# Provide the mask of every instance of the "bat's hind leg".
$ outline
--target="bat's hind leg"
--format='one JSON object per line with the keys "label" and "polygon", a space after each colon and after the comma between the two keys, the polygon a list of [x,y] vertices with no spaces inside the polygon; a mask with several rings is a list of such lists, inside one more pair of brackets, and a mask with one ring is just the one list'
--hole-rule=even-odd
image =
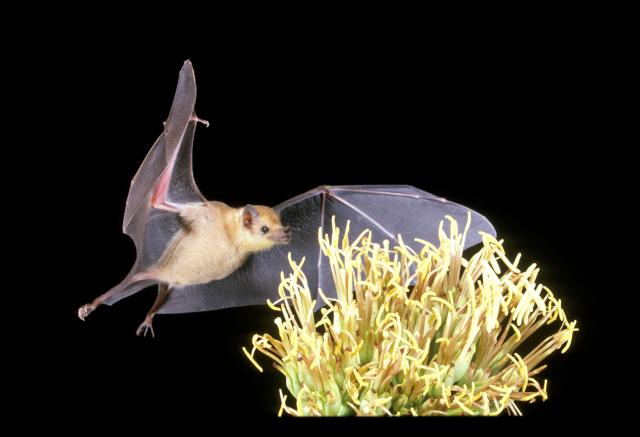
{"label": "bat's hind leg", "polygon": [[167,283],[162,283],[158,285],[158,294],[156,299],[152,307],[145,318],[143,322],[138,328],[136,332],[137,336],[146,336],[147,332],[150,332],[151,336],[155,338],[155,334],[152,325],[153,318],[158,311],[164,304],[171,289]]}
{"label": "bat's hind leg", "polygon": [[120,283],[105,293],[99,296],[90,303],[81,306],[78,310],[78,317],[84,321],[86,317],[98,307],[104,303],[108,303],[110,304],[156,282],[153,278],[153,273],[144,272],[128,276]]}

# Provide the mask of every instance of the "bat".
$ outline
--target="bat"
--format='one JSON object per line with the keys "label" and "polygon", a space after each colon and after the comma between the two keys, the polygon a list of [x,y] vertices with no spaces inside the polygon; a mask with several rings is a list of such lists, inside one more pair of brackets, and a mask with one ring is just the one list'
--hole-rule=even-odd
{"label": "bat", "polygon": [[298,260],[306,258],[306,273],[312,295],[319,287],[330,297],[335,297],[330,268],[323,258],[317,241],[318,229],[325,231],[333,216],[337,226],[344,228],[348,220],[353,236],[369,228],[374,240],[387,239],[396,244],[400,233],[405,244],[418,251],[421,247],[414,238],[437,242],[439,225],[447,214],[462,223],[471,215],[470,231],[465,242],[465,249],[481,242],[480,231],[496,236],[494,228],[484,216],[463,206],[408,185],[376,185],[320,186],[273,207],[249,204],[241,208],[232,208],[221,202],[207,201],[195,184],[192,168],[192,147],[197,124],[209,125],[195,114],[196,88],[195,77],[191,62],[186,60],[180,72],[176,92],[163,131],[151,148],[132,181],[126,203],[122,231],[132,238],[136,248],[136,261],[127,276],[113,288],[77,310],[82,321],[101,304],[111,305],[149,286],[158,285],[158,294],[155,302],[137,331],[138,335],[154,334],[152,320],[156,314],[187,313],[250,305],[264,304],[268,298],[276,301],[281,272],[290,270],[287,254]]}

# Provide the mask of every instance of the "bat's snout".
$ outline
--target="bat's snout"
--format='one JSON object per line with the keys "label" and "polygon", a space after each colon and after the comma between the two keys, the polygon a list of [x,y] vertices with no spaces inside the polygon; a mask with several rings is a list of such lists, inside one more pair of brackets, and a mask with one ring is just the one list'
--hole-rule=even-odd
{"label": "bat's snout", "polygon": [[282,244],[286,244],[290,242],[290,228],[287,226],[281,228],[276,237],[274,240],[278,243]]}

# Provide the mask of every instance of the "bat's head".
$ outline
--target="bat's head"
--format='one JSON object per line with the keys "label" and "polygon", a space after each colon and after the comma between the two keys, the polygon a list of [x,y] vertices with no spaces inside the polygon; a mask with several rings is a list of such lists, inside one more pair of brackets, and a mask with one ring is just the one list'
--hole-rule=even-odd
{"label": "bat's head", "polygon": [[276,244],[285,244],[289,242],[290,236],[289,228],[282,225],[279,215],[271,208],[266,206],[261,206],[247,205],[242,210],[242,223],[245,236],[244,240],[247,245],[249,250],[253,252],[269,249]]}

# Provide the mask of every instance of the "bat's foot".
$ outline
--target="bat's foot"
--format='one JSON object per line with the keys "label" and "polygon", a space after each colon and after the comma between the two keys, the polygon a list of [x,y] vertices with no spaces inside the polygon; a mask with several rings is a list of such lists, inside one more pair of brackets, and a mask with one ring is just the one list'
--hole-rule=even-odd
{"label": "bat's foot", "polygon": [[78,317],[82,320],[84,321],[85,319],[96,307],[94,304],[86,304],[78,309]]}
{"label": "bat's foot", "polygon": [[152,338],[155,338],[155,334],[152,325],[152,321],[149,319],[145,319],[145,320],[138,328],[136,332],[136,335],[146,337],[147,333],[150,332]]}

